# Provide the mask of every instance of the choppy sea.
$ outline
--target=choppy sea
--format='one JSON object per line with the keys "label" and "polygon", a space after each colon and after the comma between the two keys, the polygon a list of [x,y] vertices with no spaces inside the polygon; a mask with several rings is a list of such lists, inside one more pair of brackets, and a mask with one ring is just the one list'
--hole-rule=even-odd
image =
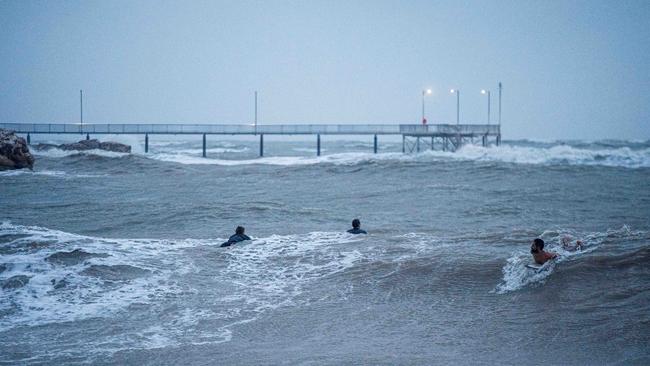
{"label": "choppy sea", "polygon": [[[200,139],[153,137],[145,155],[142,138],[104,136],[134,145],[132,155],[94,151],[37,151],[34,171],[0,171],[0,364],[257,365],[263,364],[346,365],[367,364],[650,365],[650,141],[506,141],[501,147],[466,146],[457,152],[424,151],[416,154],[401,154],[401,141],[380,138],[380,152],[373,155],[371,139],[323,137],[323,155],[317,158],[313,139],[265,138],[265,158],[258,158],[258,144],[253,138],[209,137],[207,158],[202,158]],[[530,241],[540,236],[560,258],[539,272],[528,268]],[[253,242],[226,248],[218,247],[241,224]],[[353,218],[359,218],[370,235],[356,237],[345,232]],[[585,241],[585,249],[573,253],[559,244],[565,236]],[[61,142],[57,136],[40,136],[31,142]]]}

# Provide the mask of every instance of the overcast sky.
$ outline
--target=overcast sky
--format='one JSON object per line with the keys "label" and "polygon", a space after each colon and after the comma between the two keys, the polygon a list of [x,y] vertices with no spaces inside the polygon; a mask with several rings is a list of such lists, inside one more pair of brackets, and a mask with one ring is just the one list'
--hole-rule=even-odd
{"label": "overcast sky", "polygon": [[433,94],[425,99],[429,123],[456,123],[456,100],[449,88],[461,89],[461,123],[486,123],[487,101],[480,89],[492,89],[492,122],[498,120],[497,82],[503,82],[503,138],[650,138],[650,1],[223,1],[0,1],[0,122],[79,122],[79,89],[84,89],[84,121],[90,123],[249,123],[253,119],[253,90],[260,90],[259,123],[420,123],[422,89],[433,88]]}

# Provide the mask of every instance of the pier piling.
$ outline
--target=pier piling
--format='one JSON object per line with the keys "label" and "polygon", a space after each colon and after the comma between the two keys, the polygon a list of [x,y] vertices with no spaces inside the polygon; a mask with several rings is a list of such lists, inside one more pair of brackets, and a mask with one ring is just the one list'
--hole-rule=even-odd
{"label": "pier piling", "polygon": [[406,136],[404,135],[402,135],[403,139],[402,144],[402,153],[403,153],[407,152],[405,150],[405,144]]}
{"label": "pier piling", "polygon": [[317,156],[320,156],[321,154],[321,139],[320,134],[317,134]]}
{"label": "pier piling", "polygon": [[86,136],[86,140],[87,140],[91,139],[89,137],[89,133],[87,133]]}
{"label": "pier piling", "polygon": [[203,134],[202,137],[202,155],[205,159],[206,155],[206,134]]}
{"label": "pier piling", "polygon": [[377,154],[378,148],[378,138],[376,134],[374,136],[374,153]]}
{"label": "pier piling", "polygon": [[148,153],[149,147],[149,139],[148,134],[145,134],[145,153]]}
{"label": "pier piling", "polygon": [[260,141],[259,152],[259,156],[262,157],[264,156],[264,134],[260,134]]}
{"label": "pier piling", "polygon": [[29,132],[26,137],[27,143],[27,144],[31,144],[31,140]]}

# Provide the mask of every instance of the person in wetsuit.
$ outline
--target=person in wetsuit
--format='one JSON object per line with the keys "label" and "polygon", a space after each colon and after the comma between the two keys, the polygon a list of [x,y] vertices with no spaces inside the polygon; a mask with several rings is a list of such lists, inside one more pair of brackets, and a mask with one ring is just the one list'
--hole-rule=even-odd
{"label": "person in wetsuit", "polygon": [[347,230],[348,233],[355,234],[366,234],[368,233],[364,230],[360,229],[360,220],[355,218],[352,222],[352,229]]}
{"label": "person in wetsuit", "polygon": [[535,238],[531,246],[531,253],[536,263],[541,265],[548,261],[557,257],[557,253],[551,252],[547,252],[543,250],[545,242],[541,239]]}
{"label": "person in wetsuit", "polygon": [[245,228],[239,225],[236,229],[235,234],[229,237],[228,241],[227,241],[222,244],[221,243],[221,247],[227,247],[239,242],[247,240],[251,240],[251,238],[246,235],[245,234]]}

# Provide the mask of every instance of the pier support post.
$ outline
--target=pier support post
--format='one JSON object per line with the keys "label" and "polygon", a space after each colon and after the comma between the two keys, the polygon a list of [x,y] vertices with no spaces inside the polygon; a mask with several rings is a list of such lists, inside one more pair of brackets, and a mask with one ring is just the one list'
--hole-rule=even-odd
{"label": "pier support post", "polygon": [[145,134],[145,153],[148,153],[149,147],[149,139],[148,134]]}
{"label": "pier support post", "polygon": [[405,135],[401,136],[403,137],[402,146],[402,153],[405,153],[405,139],[406,139]]}
{"label": "pier support post", "polygon": [[434,138],[432,135],[431,140],[431,149],[433,152],[434,148]]}
{"label": "pier support post", "polygon": [[203,134],[202,139],[202,155],[205,159],[206,155],[206,134]]}
{"label": "pier support post", "polygon": [[377,154],[378,148],[378,139],[376,133],[374,136],[374,153]]}
{"label": "pier support post", "polygon": [[417,137],[416,142],[416,150],[419,154],[420,150],[420,137]]}
{"label": "pier support post", "polygon": [[501,142],[501,136],[502,135],[498,134],[496,140],[496,145],[499,146],[500,146]]}
{"label": "pier support post", "polygon": [[321,154],[321,138],[319,133],[317,136],[317,156],[320,156]]}
{"label": "pier support post", "polygon": [[31,144],[31,140],[29,132],[26,137],[27,143],[27,144]]}
{"label": "pier support post", "polygon": [[260,134],[260,141],[259,152],[259,156],[262,157],[264,156],[264,134]]}
{"label": "pier support post", "polygon": [[483,135],[482,138],[482,145],[483,147],[487,147],[487,135]]}
{"label": "pier support post", "polygon": [[86,140],[87,140],[91,139],[89,137],[89,133],[87,133],[86,136]]}

